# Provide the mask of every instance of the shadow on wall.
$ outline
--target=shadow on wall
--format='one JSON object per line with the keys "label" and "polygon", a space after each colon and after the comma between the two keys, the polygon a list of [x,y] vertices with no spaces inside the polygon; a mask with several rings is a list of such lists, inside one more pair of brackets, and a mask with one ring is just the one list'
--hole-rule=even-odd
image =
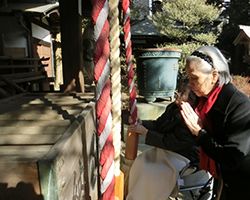
{"label": "shadow on wall", "polygon": [[39,194],[36,194],[36,193],[32,184],[30,183],[20,182],[15,186],[17,187],[8,187],[8,184],[6,183],[0,183],[0,200],[44,200],[43,195]]}

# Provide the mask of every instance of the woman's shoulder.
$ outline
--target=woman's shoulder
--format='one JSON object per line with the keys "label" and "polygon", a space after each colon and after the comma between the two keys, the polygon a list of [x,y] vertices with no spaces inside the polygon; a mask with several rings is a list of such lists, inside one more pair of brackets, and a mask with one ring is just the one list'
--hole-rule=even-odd
{"label": "woman's shoulder", "polygon": [[243,105],[243,103],[245,107],[250,109],[250,100],[248,96],[243,93],[238,89],[231,83],[227,83],[229,84],[224,85],[219,96],[218,95],[218,99],[216,102],[216,107],[222,109],[220,110],[224,110],[229,107],[236,107],[239,105]]}
{"label": "woman's shoulder", "polygon": [[232,96],[232,100],[234,100],[236,104],[237,103],[244,102],[250,105],[250,100],[248,96],[241,91],[235,86],[231,83],[230,83],[226,85],[225,88],[226,94],[227,92],[230,97],[230,95]]}

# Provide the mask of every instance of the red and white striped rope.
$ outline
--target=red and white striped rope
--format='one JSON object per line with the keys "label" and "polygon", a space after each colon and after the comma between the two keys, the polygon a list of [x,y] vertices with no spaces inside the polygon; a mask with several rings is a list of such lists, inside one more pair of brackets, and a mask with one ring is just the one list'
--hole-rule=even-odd
{"label": "red and white striped rope", "polygon": [[132,44],[131,40],[130,21],[130,7],[129,9],[130,1],[128,0],[123,0],[122,3],[122,7],[124,15],[124,28],[123,26],[124,34],[125,47],[126,55],[126,62],[128,69],[128,77],[129,97],[129,103],[130,115],[132,122],[130,123],[135,124],[137,121],[137,116],[136,95],[136,90],[134,78],[134,70],[133,68],[134,66],[132,58]]}
{"label": "red and white striped rope", "polygon": [[114,171],[114,151],[112,131],[111,99],[110,94],[111,89],[110,76],[110,65],[109,56],[110,52],[109,39],[109,23],[108,18],[109,6],[107,0],[92,0],[93,9],[92,12],[92,18],[94,26],[94,35],[96,43],[94,58],[95,67],[94,70],[94,78],[96,86],[96,106],[97,128],[97,133],[99,137],[100,167],[100,175],[101,189],[102,200],[110,200],[114,199],[114,186],[115,182]]}

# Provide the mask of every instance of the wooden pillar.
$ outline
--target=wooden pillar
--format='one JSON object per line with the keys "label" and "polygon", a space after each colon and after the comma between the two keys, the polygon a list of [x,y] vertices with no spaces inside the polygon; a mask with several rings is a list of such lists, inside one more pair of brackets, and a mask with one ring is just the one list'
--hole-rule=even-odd
{"label": "wooden pillar", "polygon": [[62,89],[66,92],[76,91],[79,92],[84,92],[84,81],[82,67],[82,36],[81,15],[79,14],[78,3],[79,1],[75,0],[73,1],[63,0],[59,0],[60,16],[61,35],[62,55],[63,73],[64,83]]}

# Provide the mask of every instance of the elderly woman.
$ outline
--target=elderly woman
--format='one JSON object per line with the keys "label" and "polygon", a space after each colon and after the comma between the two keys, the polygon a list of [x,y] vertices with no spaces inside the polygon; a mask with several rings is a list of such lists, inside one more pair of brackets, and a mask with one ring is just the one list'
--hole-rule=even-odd
{"label": "elderly woman", "polygon": [[191,103],[192,107],[196,102],[196,96],[187,88],[185,83],[182,89],[182,93],[178,97],[175,102],[170,103],[163,114],[155,120],[145,120],[140,122],[135,125],[131,125],[128,127],[130,131],[145,136],[145,144],[152,146],[147,150],[143,151],[135,160],[130,170],[128,188],[128,194],[126,200],[165,200],[172,194],[175,188],[178,177],[180,171],[190,163],[192,165],[198,165],[199,161],[198,150],[198,146],[196,145],[195,136],[193,136],[185,124],[180,112],[179,103],[185,100]]}
{"label": "elderly woman", "polygon": [[230,83],[231,79],[227,62],[223,55],[217,48],[210,46],[203,46],[192,53],[186,60],[186,71],[189,81],[189,85],[191,89],[199,98],[197,107],[193,109],[188,102],[182,102],[181,107],[182,109],[181,114],[186,124],[193,135],[197,136],[196,139],[201,148],[201,167],[210,171],[215,176],[221,175],[223,179],[224,183],[223,191],[221,199],[250,199],[249,181],[250,179],[250,103],[249,98],[237,89]]}

